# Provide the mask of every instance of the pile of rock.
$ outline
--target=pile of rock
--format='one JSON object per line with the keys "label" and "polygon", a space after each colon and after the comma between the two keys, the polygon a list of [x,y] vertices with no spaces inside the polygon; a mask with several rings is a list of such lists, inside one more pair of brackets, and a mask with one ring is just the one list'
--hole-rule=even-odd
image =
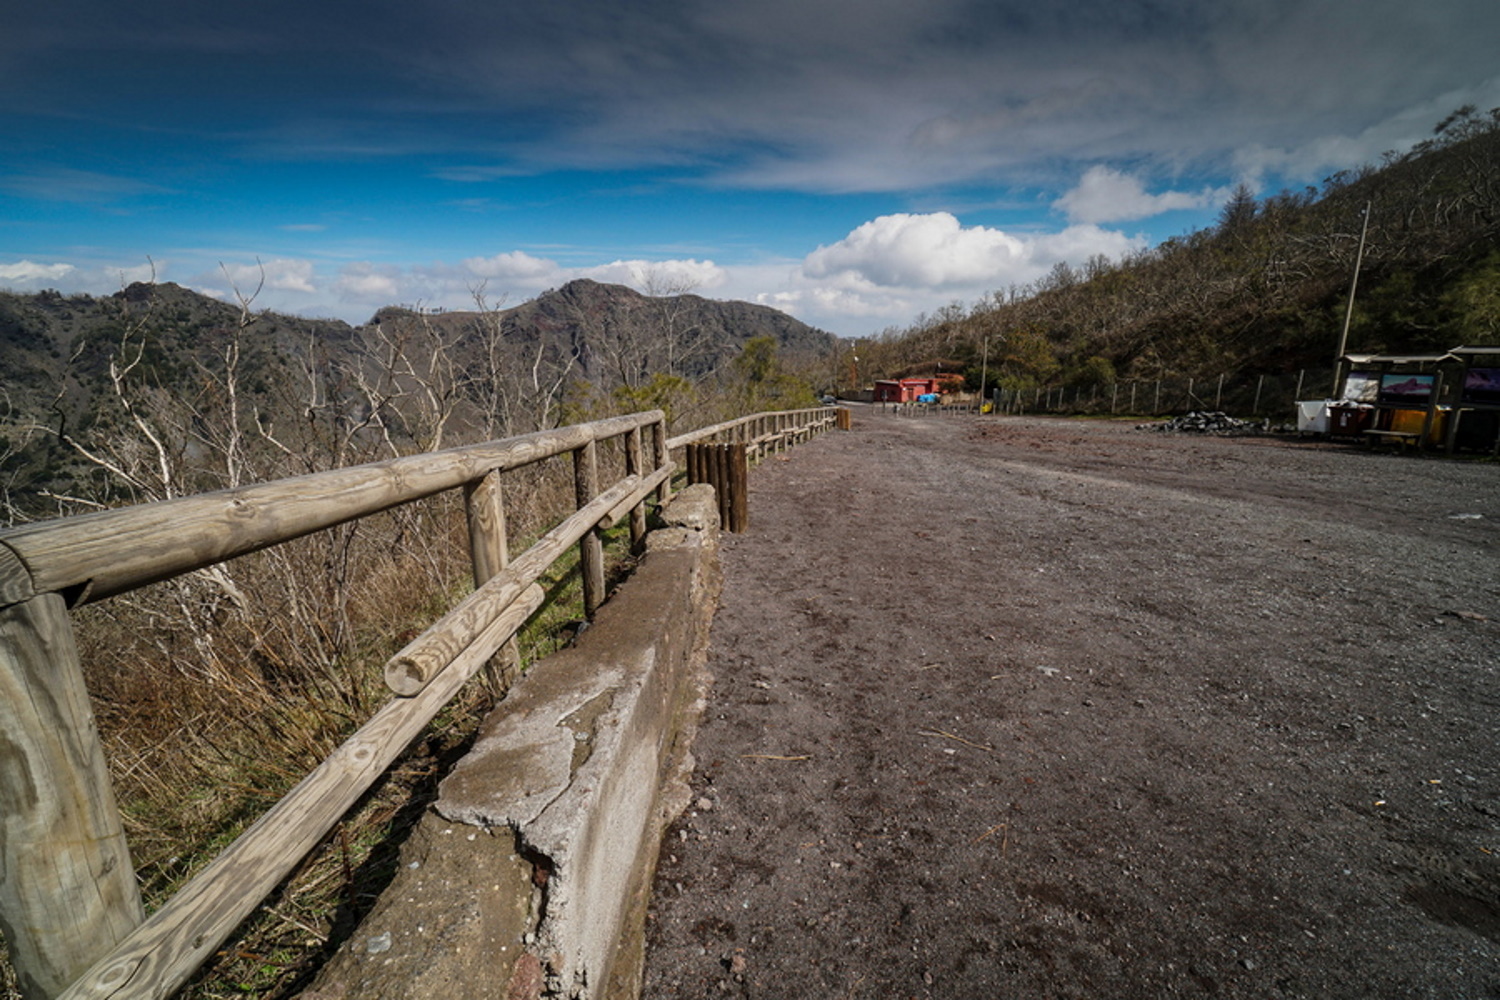
{"label": "pile of rock", "polygon": [[1138,425],[1138,429],[1166,432],[1178,432],[1226,435],[1260,433],[1266,429],[1266,421],[1251,421],[1236,419],[1220,411],[1208,412],[1193,411],[1164,422]]}

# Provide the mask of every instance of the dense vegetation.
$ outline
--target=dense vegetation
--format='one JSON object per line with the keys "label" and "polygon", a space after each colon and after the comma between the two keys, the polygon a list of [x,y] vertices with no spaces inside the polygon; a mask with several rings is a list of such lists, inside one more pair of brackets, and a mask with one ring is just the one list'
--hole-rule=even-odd
{"label": "dense vegetation", "polygon": [[1098,257],[1077,268],[1061,263],[1035,284],[997,292],[968,307],[956,304],[859,345],[862,370],[891,376],[931,372],[936,367],[964,371],[975,389],[985,368],[989,385],[1019,390],[1059,387],[1088,389],[1115,381],[1277,375],[1304,368],[1331,368],[1340,337],[1367,204],[1370,215],[1348,343],[1353,352],[1421,351],[1497,342],[1500,329],[1500,108],[1484,114],[1465,106],[1438,124],[1432,138],[1403,153],[1387,153],[1382,164],[1333,175],[1319,188],[1281,192],[1260,201],[1243,185],[1223,207],[1217,224],[1112,262]]}

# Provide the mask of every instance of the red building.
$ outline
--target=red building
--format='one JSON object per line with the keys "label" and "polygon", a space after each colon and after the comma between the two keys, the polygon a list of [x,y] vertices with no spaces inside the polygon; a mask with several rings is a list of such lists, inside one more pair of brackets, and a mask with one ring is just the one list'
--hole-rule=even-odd
{"label": "red building", "polygon": [[937,378],[906,378],[897,380],[877,380],[874,384],[874,402],[913,402],[921,395],[938,393],[942,391],[941,380]]}

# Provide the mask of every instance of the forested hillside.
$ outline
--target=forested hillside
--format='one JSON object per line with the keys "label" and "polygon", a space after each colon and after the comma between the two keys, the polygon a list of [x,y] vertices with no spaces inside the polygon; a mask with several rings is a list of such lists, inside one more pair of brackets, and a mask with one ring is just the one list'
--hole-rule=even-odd
{"label": "forested hillside", "polygon": [[625,410],[661,407],[679,421],[708,423],[740,410],[811,404],[811,385],[791,372],[831,358],[835,339],[770,308],[680,294],[645,296],[622,286],[579,280],[507,310],[479,299],[473,311],[444,312],[388,307],[362,326],[255,311],[252,298],[230,305],[171,284],[135,284],[109,297],[0,294],[0,521],[161,498],[516,434]]}
{"label": "forested hillside", "polygon": [[1348,343],[1350,352],[1421,351],[1500,341],[1500,109],[1481,112],[1466,106],[1439,123],[1432,138],[1403,153],[1387,153],[1382,164],[1328,177],[1321,186],[1259,199],[1242,186],[1225,206],[1216,225],[1112,262],[1099,257],[1078,269],[1062,264],[1032,286],[1004,289],[971,306],[953,305],[904,329],[890,329],[860,348],[864,373],[895,375],[931,371],[936,365],[965,371],[975,389],[986,359],[989,384],[1017,390],[1057,387],[1088,389],[1115,381],[1277,375],[1305,368],[1332,367],[1368,205],[1368,227]]}

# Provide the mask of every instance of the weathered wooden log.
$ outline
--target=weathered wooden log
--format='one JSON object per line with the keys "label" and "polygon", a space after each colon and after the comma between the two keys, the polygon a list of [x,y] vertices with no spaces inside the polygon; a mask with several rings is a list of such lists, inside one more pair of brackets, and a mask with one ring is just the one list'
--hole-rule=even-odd
{"label": "weathered wooden log", "polygon": [[168,903],[95,964],[71,987],[58,1000],[99,1000],[124,997],[165,997],[176,990],[304,857],[419,734],[465,682],[500,648],[543,602],[545,592],[533,585],[469,645],[417,697],[392,700],[183,888]]}
{"label": "weathered wooden log", "polygon": [[[477,589],[509,564],[509,550],[508,533],[499,472],[491,472],[478,481],[465,486],[465,505],[470,542],[471,568],[474,585]],[[510,677],[520,668],[521,658],[518,642],[513,637],[484,668],[485,679],[493,694],[502,695],[508,686]]]}
{"label": "weathered wooden log", "polygon": [[31,576],[20,556],[3,541],[3,536],[0,536],[0,606],[24,600],[36,592],[31,584]]}
{"label": "weathered wooden log", "polygon": [[[602,539],[595,520],[579,540],[580,574],[582,585],[585,619],[592,620],[604,599],[605,581]],[[578,509],[584,509],[599,492],[597,446],[593,441],[574,451],[575,495]]]}
{"label": "weathered wooden log", "polygon": [[730,504],[730,531],[737,533],[748,531],[748,457],[747,446],[743,443],[738,443],[725,450],[728,469]]}
{"label": "weathered wooden log", "polygon": [[469,535],[474,585],[479,587],[509,563],[507,528],[499,472],[490,472],[479,480],[467,484],[465,488],[465,505]]}
{"label": "weathered wooden log", "polygon": [[731,501],[730,496],[732,488],[728,459],[729,445],[724,444],[708,445],[712,464],[711,480],[716,490],[721,522],[727,529],[730,524]]}
{"label": "weathered wooden log", "polygon": [[[652,423],[653,461],[655,468],[665,468],[669,463],[669,450],[667,446],[666,429],[665,420]],[[668,477],[658,489],[658,505],[665,505],[671,497],[671,481]]]}
{"label": "weathered wooden log", "polygon": [[88,696],[66,607],[60,595],[44,594],[0,610],[0,919],[22,993],[30,1000],[54,997],[136,927],[145,917]]}
{"label": "weathered wooden log", "polygon": [[621,501],[599,521],[600,527],[607,529],[615,526],[628,515],[633,516],[650,493],[659,489],[661,483],[669,480],[675,469],[675,464],[669,463],[664,467],[656,469],[643,478],[628,476],[626,481],[639,478],[639,484],[631,494]]}
{"label": "weathered wooden log", "polygon": [[495,574],[388,661],[383,669],[387,685],[397,694],[408,696],[416,695],[518,597],[526,587],[538,579],[567,548],[577,543],[614,507],[627,498],[641,485],[637,478],[623,480],[544,534],[536,543]]}
{"label": "weathered wooden log", "polygon": [[[641,476],[645,474],[642,436],[640,428],[634,428],[626,436],[626,444],[625,455],[627,475]],[[630,528],[632,551],[636,551],[643,545],[646,532],[646,513],[643,504],[639,502],[630,507]],[[609,519],[612,524],[614,520],[613,511]]]}
{"label": "weathered wooden log", "polygon": [[748,454],[753,445],[743,442],[726,444],[693,443],[686,446],[690,483],[708,483],[714,487],[721,523],[726,531],[741,532],[748,530]]}
{"label": "weathered wooden log", "polygon": [[0,559],[0,606],[19,602],[39,593],[61,592],[71,607],[113,595],[466,484],[493,470],[516,469],[663,418],[658,410],[488,443],[302,476],[259,485],[31,524],[0,532],[0,543],[14,555],[15,561]]}
{"label": "weathered wooden log", "polygon": [[[672,437],[667,442],[667,450],[672,451],[684,447],[690,443],[706,441],[713,438],[729,434],[758,415],[724,422]],[[823,418],[831,418],[831,407],[818,407],[798,410],[778,411],[782,419],[790,421],[792,426],[798,426],[803,422]]]}

